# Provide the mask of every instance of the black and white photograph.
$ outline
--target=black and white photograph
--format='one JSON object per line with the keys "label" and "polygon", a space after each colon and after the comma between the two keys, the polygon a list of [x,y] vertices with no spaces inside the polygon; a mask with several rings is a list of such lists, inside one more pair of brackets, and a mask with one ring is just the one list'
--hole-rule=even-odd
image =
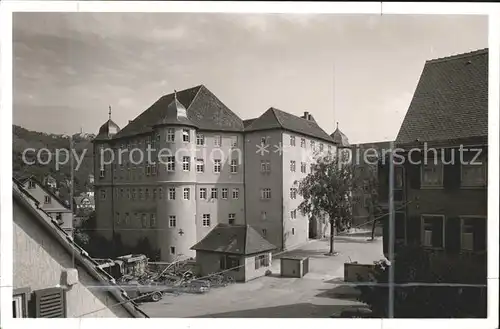
{"label": "black and white photograph", "polygon": [[[498,244],[487,231],[498,230],[498,124],[491,126],[491,111],[498,111],[498,63],[491,65],[492,55],[498,62],[499,40],[492,44],[492,15],[367,13],[163,12],[150,11],[12,12],[12,111],[11,134],[12,166],[1,177],[10,198],[2,198],[2,229],[11,224],[12,260],[4,255],[7,243],[2,244],[2,268],[12,266],[12,282],[6,286],[2,271],[2,302],[11,293],[12,312],[2,304],[2,318],[88,318],[205,318],[444,319],[498,319],[490,284],[498,288],[498,260],[493,264],[487,248]],[[493,160],[488,156],[489,144],[493,144]]]}

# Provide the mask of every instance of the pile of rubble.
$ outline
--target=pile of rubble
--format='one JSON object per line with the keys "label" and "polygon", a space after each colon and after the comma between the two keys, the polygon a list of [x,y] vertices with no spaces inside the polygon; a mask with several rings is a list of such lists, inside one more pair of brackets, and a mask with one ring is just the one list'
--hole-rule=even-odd
{"label": "pile of rubble", "polygon": [[160,300],[163,295],[168,293],[177,295],[181,293],[204,293],[209,291],[211,287],[215,287],[226,286],[235,281],[232,277],[222,274],[215,273],[203,278],[197,278],[195,274],[196,271],[192,259],[177,260],[169,264],[161,263],[148,263],[148,258],[144,255],[127,255],[119,257],[115,260],[95,260],[101,263],[101,267],[114,277],[119,285],[127,289],[129,295],[139,298],[143,296],[154,301]]}

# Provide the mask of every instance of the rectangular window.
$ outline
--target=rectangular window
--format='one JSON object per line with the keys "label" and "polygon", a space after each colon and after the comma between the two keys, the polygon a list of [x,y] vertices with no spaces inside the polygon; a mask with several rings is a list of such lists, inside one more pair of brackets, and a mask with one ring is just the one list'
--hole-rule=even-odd
{"label": "rectangular window", "polygon": [[190,142],[190,134],[189,129],[183,129],[182,133],[183,137],[183,142],[188,142],[186,143]]}
{"label": "rectangular window", "polygon": [[141,200],[143,199],[143,196],[142,189],[138,189],[138,199]]}
{"label": "rectangular window", "polygon": [[204,160],[202,159],[197,159],[196,168],[197,172],[199,173],[203,173],[204,171]]}
{"label": "rectangular window", "polygon": [[183,156],[183,171],[190,171],[190,157],[188,156]]}
{"label": "rectangular window", "polygon": [[28,187],[28,189],[33,189],[37,186],[36,185],[34,181],[30,180],[28,184],[29,184]]}
{"label": "rectangular window", "polygon": [[171,228],[175,228],[176,226],[176,217],[175,215],[171,215],[170,217],[169,215],[169,227]]}
{"label": "rectangular window", "polygon": [[150,226],[151,228],[155,228],[156,226],[156,215],[154,214],[150,214]]}
{"label": "rectangular window", "polygon": [[98,177],[103,178],[105,177],[105,170],[104,169],[100,169],[100,176]]}
{"label": "rectangular window", "polygon": [[132,189],[131,198],[133,200],[137,199],[136,198],[136,190],[134,189]]}
{"label": "rectangular window", "polygon": [[290,136],[290,146],[295,146],[295,136]]}
{"label": "rectangular window", "polygon": [[221,161],[220,159],[216,159],[215,161],[214,159],[214,173],[220,173],[221,171]]}
{"label": "rectangular window", "polygon": [[306,173],[306,164],[305,162],[301,162],[301,173]]}
{"label": "rectangular window", "polygon": [[292,219],[296,219],[297,217],[297,215],[296,210],[292,210],[290,213],[291,220]]}
{"label": "rectangular window", "polygon": [[306,146],[306,142],[305,138],[301,138],[301,148],[305,148]]}
{"label": "rectangular window", "polygon": [[267,230],[266,229],[262,229],[262,235],[265,239],[267,236]]}
{"label": "rectangular window", "polygon": [[238,199],[239,197],[239,188],[233,188],[232,193],[232,199]]}
{"label": "rectangular window", "polygon": [[445,216],[441,215],[423,215],[421,219],[422,223],[421,230],[421,240],[423,247],[436,248],[444,248],[444,229]]}
{"label": "rectangular window", "polygon": [[142,214],[142,226],[143,228],[147,228],[147,216],[146,214]]}
{"label": "rectangular window", "polygon": [[296,168],[296,161],[292,160],[290,162],[290,170],[291,172],[295,172]]}
{"label": "rectangular window", "polygon": [[153,200],[156,200],[157,196],[157,190],[155,189],[153,189]]}
{"label": "rectangular window", "polygon": [[297,189],[295,188],[290,188],[290,198],[292,199],[296,199],[297,195]]}
{"label": "rectangular window", "polygon": [[199,198],[202,199],[207,199],[207,189],[205,188],[200,188],[199,193]]}
{"label": "rectangular window", "polygon": [[264,188],[262,189],[261,190],[261,199],[270,199],[271,197],[271,189],[269,188]]}
{"label": "rectangular window", "polygon": [[222,255],[220,261],[220,266],[221,270],[230,270],[236,272],[238,272],[240,268],[240,260],[238,256]]}
{"label": "rectangular window", "polygon": [[267,254],[263,255],[260,255],[255,257],[255,268],[256,270],[263,267],[268,267],[269,265],[269,255]]}
{"label": "rectangular window", "polygon": [[319,146],[319,151],[322,152],[323,152],[324,148],[324,144],[322,143],[320,143]]}
{"label": "rectangular window", "polygon": [[200,146],[206,145],[205,144],[205,139],[203,134],[197,134],[196,140],[196,144]]}
{"label": "rectangular window", "polygon": [[291,230],[292,235],[295,235],[295,230],[293,227]]}
{"label": "rectangular window", "polygon": [[163,190],[164,189],[160,188],[158,190],[159,199],[161,200],[163,197]]}
{"label": "rectangular window", "polygon": [[228,222],[231,226],[232,225],[235,223],[235,218],[236,214],[232,213],[231,212],[228,216]]}
{"label": "rectangular window", "polygon": [[171,255],[175,255],[176,254],[176,250],[175,246],[171,246],[170,249],[170,253]]}
{"label": "rectangular window", "polygon": [[175,140],[175,129],[171,128],[168,128],[167,131],[167,142],[174,142]]}
{"label": "rectangular window", "polygon": [[261,211],[261,218],[263,221],[267,220],[267,212],[265,211]]}
{"label": "rectangular window", "polygon": [[202,223],[203,227],[210,227],[210,214],[203,214]]}
{"label": "rectangular window", "polygon": [[211,188],[211,199],[217,199],[218,197],[218,189],[216,188]]}
{"label": "rectangular window", "polygon": [[231,136],[231,147],[237,147],[238,145],[238,137],[236,136]]}
{"label": "rectangular window", "polygon": [[480,164],[461,164],[461,187],[482,187],[486,186],[487,180],[487,173],[486,166],[484,162]]}
{"label": "rectangular window", "polygon": [[237,173],[238,171],[238,161],[236,159],[232,159],[231,161],[230,170],[231,173]]}
{"label": "rectangular window", "polygon": [[222,137],[217,135],[215,136],[214,137],[214,146],[217,147],[221,147],[222,145]]}
{"label": "rectangular window", "polygon": [[422,182],[422,187],[443,187],[443,165],[437,161],[434,161],[434,159],[428,159],[427,164],[422,164],[421,168]]}
{"label": "rectangular window", "polygon": [[332,146],[330,145],[328,145],[328,153],[331,154],[332,152]]}
{"label": "rectangular window", "polygon": [[183,199],[186,200],[190,200],[190,188],[184,188],[183,191]]}
{"label": "rectangular window", "polygon": [[167,159],[167,163],[166,170],[169,171],[175,171],[175,156],[168,156]]}
{"label": "rectangular window", "polygon": [[261,160],[261,172],[270,172],[271,170],[271,164],[269,160]]}
{"label": "rectangular window", "polygon": [[228,199],[228,188],[222,188],[222,199]]}
{"label": "rectangular window", "polygon": [[130,218],[129,213],[125,213],[125,224],[128,225],[129,223]]}
{"label": "rectangular window", "polygon": [[175,188],[169,188],[169,199],[171,200],[175,200],[176,195]]}
{"label": "rectangular window", "polygon": [[13,308],[13,318],[27,318],[28,316],[27,303],[27,296],[26,292],[21,294],[16,294],[13,296],[13,300],[12,304]]}
{"label": "rectangular window", "polygon": [[101,200],[106,200],[106,190],[102,189],[101,188],[100,194]]}
{"label": "rectangular window", "polygon": [[310,167],[310,173],[314,173],[314,164],[311,164]]}
{"label": "rectangular window", "polygon": [[461,251],[485,251],[486,249],[487,234],[486,229],[486,217],[467,217],[469,216],[461,218]]}
{"label": "rectangular window", "polygon": [[47,195],[45,195],[44,198],[44,203],[47,204],[51,204],[51,197]]}
{"label": "rectangular window", "polygon": [[150,195],[149,193],[149,189],[145,189],[145,199],[148,200]]}
{"label": "rectangular window", "polygon": [[310,142],[311,146],[311,148],[314,152],[315,150],[316,152],[315,141],[312,141]]}

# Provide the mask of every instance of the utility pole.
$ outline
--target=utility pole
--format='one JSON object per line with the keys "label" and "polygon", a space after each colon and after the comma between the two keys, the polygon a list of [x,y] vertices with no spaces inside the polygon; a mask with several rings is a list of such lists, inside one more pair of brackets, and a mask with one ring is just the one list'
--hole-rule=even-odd
{"label": "utility pole", "polygon": [[389,235],[388,247],[389,261],[392,263],[389,267],[389,278],[388,315],[389,318],[394,318],[394,265],[395,267],[394,258],[395,230],[395,223],[394,200],[394,159],[393,154],[394,146],[394,142],[390,142],[389,165]]}
{"label": "utility pole", "polygon": [[[73,239],[74,237],[74,202],[73,203],[74,197],[74,168],[73,139],[72,135],[70,134],[69,138],[70,146],[70,204],[71,216],[72,234]],[[72,257],[72,262],[74,265],[75,261],[74,251],[73,250]]]}

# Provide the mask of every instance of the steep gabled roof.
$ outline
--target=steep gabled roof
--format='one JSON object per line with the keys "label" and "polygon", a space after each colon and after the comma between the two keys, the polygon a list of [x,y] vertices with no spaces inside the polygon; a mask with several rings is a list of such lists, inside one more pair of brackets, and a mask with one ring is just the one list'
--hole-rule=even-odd
{"label": "steep gabled roof", "polygon": [[[27,183],[28,181],[32,181],[36,183],[43,191],[53,199],[57,201],[65,210],[65,212],[71,212],[70,208],[66,205],[66,202],[65,202],[61,199],[53,192],[52,192],[50,188],[46,186],[37,179],[34,175],[30,175],[30,176],[21,177],[15,181],[22,183],[23,185]],[[61,210],[57,210],[58,213]]]}
{"label": "steep gabled roof", "polygon": [[274,250],[276,247],[265,239],[251,227],[247,225],[235,225],[219,224],[211,231],[199,242],[190,249],[201,251],[207,251],[243,255],[250,255],[262,252]]}
{"label": "steep gabled roof", "polygon": [[[243,131],[243,123],[241,119],[225,105],[211,92],[203,85],[194,87],[177,92],[177,99],[187,110],[188,119],[201,130],[230,131]],[[151,106],[121,130],[114,138],[118,138],[132,136],[138,134],[151,132],[154,125],[160,124],[165,116],[167,108],[174,100],[174,92],[160,98]]]}
{"label": "steep gabled roof", "polygon": [[58,225],[56,220],[52,219],[48,213],[41,209],[39,202],[30,195],[24,188],[20,181],[13,179],[13,194],[14,202],[17,202],[31,213],[30,219],[43,227],[64,249],[68,254],[75,258],[75,261],[80,264],[87,273],[97,281],[108,288],[106,290],[116,302],[116,305],[122,307],[133,317],[144,318],[148,318],[148,315],[141,310],[136,303],[127,296],[126,291],[116,284],[116,280],[106,272],[100,268],[98,263],[93,260],[86,251],[82,248]]}
{"label": "steep gabled roof", "polygon": [[332,143],[332,138],[313,120],[308,120],[280,110],[271,107],[259,117],[253,120],[245,129],[246,132],[276,129],[282,129],[320,139]]}
{"label": "steep gabled roof", "polygon": [[488,128],[488,48],[468,53],[427,61],[425,65],[408,110],[396,139],[396,144],[405,145],[416,143],[448,141],[460,141],[481,138],[487,140]]}

